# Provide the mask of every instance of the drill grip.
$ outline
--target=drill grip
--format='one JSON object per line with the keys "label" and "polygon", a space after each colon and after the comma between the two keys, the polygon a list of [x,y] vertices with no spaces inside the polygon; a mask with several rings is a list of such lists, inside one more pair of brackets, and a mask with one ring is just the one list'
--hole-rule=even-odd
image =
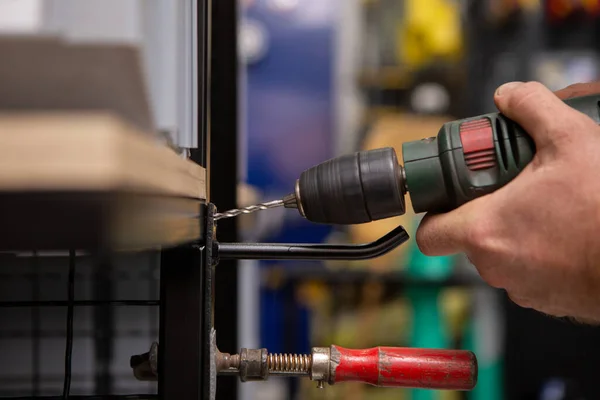
{"label": "drill grip", "polygon": [[[517,124],[498,112],[450,122],[444,124],[436,137],[404,143],[403,148],[403,155],[407,189],[410,195],[413,208],[416,213],[427,212],[446,212],[476,198],[493,192],[514,179],[532,160],[536,151],[534,140]],[[596,123],[600,123],[600,94],[569,99],[565,103],[593,119]]]}

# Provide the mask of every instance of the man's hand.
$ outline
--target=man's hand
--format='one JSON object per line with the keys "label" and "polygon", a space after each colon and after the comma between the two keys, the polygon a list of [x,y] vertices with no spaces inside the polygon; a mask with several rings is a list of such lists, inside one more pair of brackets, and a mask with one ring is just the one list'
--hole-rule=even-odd
{"label": "man's hand", "polygon": [[[417,232],[417,242],[424,255],[444,255],[461,252],[466,254],[488,284],[506,290],[513,301],[519,305],[557,316],[570,316],[585,321],[600,322],[600,177],[600,128],[587,116],[567,106],[553,93],[539,83],[512,83],[501,86],[495,94],[496,105],[501,112],[521,125],[535,140],[537,151],[535,157],[519,176],[502,188],[491,194],[474,200],[449,213],[425,216]],[[565,98],[600,92],[600,84],[586,86],[574,85],[559,92],[558,96]]]}
{"label": "man's hand", "polygon": [[567,87],[556,92],[555,93],[558,97],[564,100],[566,99],[600,93],[600,82],[593,82],[591,83],[580,83],[571,85]]}

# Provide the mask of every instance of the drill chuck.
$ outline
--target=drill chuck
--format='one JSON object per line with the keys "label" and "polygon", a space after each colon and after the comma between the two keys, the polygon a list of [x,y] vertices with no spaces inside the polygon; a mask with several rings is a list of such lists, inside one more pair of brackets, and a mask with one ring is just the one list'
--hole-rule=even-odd
{"label": "drill chuck", "polygon": [[359,152],[326,161],[303,172],[296,185],[295,196],[298,208],[303,215],[312,222],[332,224],[358,224],[404,214],[406,188],[403,169],[399,164],[395,151],[391,147]]}

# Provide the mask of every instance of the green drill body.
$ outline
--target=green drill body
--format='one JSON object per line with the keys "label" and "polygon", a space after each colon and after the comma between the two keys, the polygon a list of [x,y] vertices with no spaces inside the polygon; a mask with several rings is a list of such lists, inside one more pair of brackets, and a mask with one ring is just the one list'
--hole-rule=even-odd
{"label": "green drill body", "polygon": [[[517,176],[531,161],[535,153],[535,145],[531,137],[517,124],[499,113],[491,113],[485,115],[451,122],[444,124],[435,138],[404,143],[403,148],[404,165],[406,180],[406,186],[410,194],[415,213],[449,211],[473,199],[492,192],[505,185]],[[599,123],[600,121],[599,95],[567,99],[566,104],[584,113]]]}

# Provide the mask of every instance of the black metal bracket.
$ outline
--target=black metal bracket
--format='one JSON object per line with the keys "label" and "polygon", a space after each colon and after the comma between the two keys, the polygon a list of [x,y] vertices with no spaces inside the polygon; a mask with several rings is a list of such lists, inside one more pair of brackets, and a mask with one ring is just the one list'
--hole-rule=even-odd
{"label": "black metal bracket", "polygon": [[292,260],[359,260],[375,258],[389,252],[405,242],[410,238],[403,226],[399,226],[382,237],[370,243],[354,245],[349,244],[341,245],[313,244],[291,244],[269,243],[223,243],[213,242],[214,258],[227,259]]}

